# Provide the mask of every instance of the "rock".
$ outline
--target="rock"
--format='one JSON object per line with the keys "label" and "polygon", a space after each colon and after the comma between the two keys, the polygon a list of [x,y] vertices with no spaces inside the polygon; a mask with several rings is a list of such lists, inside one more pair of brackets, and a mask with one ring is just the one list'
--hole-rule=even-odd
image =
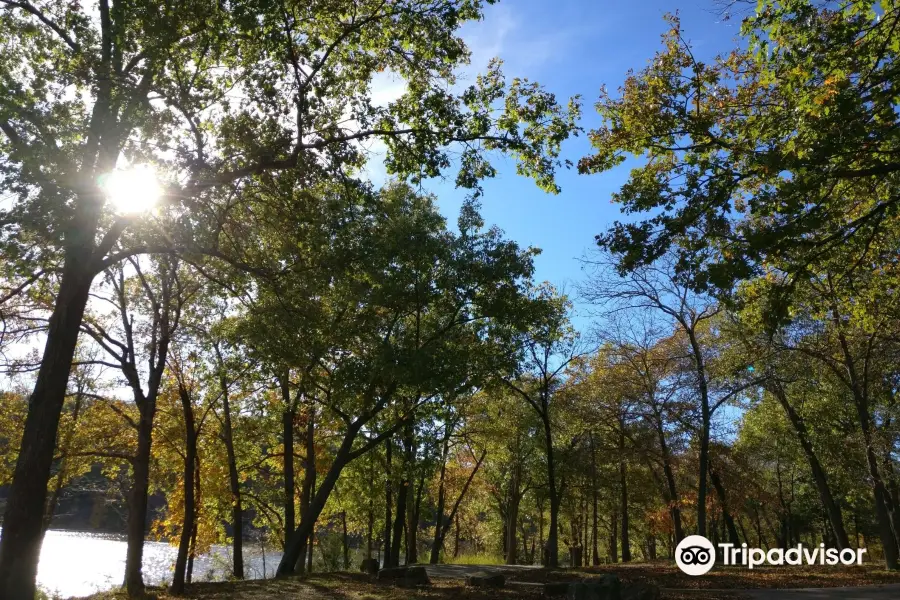
{"label": "rock", "polygon": [[377,576],[378,580],[390,581],[402,579],[406,576],[407,567],[392,567],[379,570]]}
{"label": "rock", "polygon": [[554,598],[564,596],[568,593],[569,583],[565,582],[552,582],[543,584],[542,598]]}
{"label": "rock", "polygon": [[360,571],[372,575],[374,575],[378,573],[380,567],[378,559],[373,558],[369,558],[362,561],[360,565]]}
{"label": "rock", "polygon": [[400,583],[407,586],[430,585],[430,580],[424,566],[403,566],[399,567],[381,569],[377,574],[378,581],[390,581],[396,583]]}
{"label": "rock", "polygon": [[659,588],[653,585],[646,583],[635,583],[624,587],[621,596],[622,600],[659,600],[660,596]]}
{"label": "rock", "polygon": [[[543,598],[556,598],[571,600],[622,600],[620,580],[614,575],[608,574],[598,578],[573,583],[563,582],[546,583],[543,587]],[[648,600],[659,600],[648,597]],[[639,600],[638,596],[632,600]]]}
{"label": "rock", "polygon": [[410,586],[429,585],[431,584],[425,566],[409,566],[404,579],[404,585]]}
{"label": "rock", "polygon": [[505,576],[502,574],[492,574],[485,572],[479,572],[466,576],[466,586],[473,587],[500,588],[505,587]]}
{"label": "rock", "polygon": [[601,596],[601,598],[612,600],[619,600],[621,593],[621,584],[619,578],[613,574],[604,574],[600,579],[599,584],[606,594],[606,596]]}
{"label": "rock", "polygon": [[569,548],[570,556],[570,567],[582,567],[583,551],[583,547],[579,546],[572,546]]}
{"label": "rock", "polygon": [[588,582],[570,583],[566,598],[568,600],[620,600],[619,592],[618,588],[609,588],[602,583]]}

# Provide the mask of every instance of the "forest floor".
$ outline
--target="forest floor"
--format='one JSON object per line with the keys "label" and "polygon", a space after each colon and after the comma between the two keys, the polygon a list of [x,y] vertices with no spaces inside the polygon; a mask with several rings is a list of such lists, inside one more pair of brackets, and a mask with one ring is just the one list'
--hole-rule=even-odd
{"label": "forest floor", "polygon": [[[205,600],[518,600],[522,599],[537,600],[541,598],[541,585],[521,586],[510,585],[503,589],[485,589],[467,588],[461,580],[434,578],[431,586],[410,588],[377,582],[362,574],[334,573],[313,575],[302,579],[259,580],[235,582],[197,583],[189,586],[184,596],[173,596],[161,589],[148,589],[147,600],[182,600],[186,599]],[[93,595],[81,600],[127,600],[127,595],[122,591],[111,591]],[[660,600],[687,600],[696,596],[690,591],[673,591],[662,592]],[[727,592],[703,593],[704,600],[737,600],[743,596]]]}
{"label": "forest floor", "polygon": [[586,576],[613,573],[625,583],[638,581],[653,584],[664,589],[780,589],[850,587],[892,584],[900,584],[900,572],[888,571],[877,565],[845,566],[788,566],[782,567],[764,566],[753,568],[716,566],[708,573],[699,577],[685,575],[670,560],[651,563],[639,563],[607,565],[577,569],[562,569],[558,570],[536,569],[517,572],[514,577],[518,581],[541,582],[575,580]]}
{"label": "forest floor", "polygon": [[[682,574],[672,564],[655,564],[613,565],[580,569],[518,569],[510,573],[509,581],[535,584],[556,581],[577,580],[606,573],[615,573],[624,583],[643,582],[661,587],[661,600],[686,600],[694,598],[709,600],[727,600],[745,598],[820,598],[824,599],[863,598],[900,598],[900,573],[888,572],[873,566],[849,567],[765,567],[752,570],[718,567],[703,577],[690,577]],[[504,589],[483,590],[468,588],[458,579],[433,577],[431,586],[412,589],[374,581],[366,575],[350,573],[317,574],[304,578],[192,584],[183,598],[202,600],[502,600],[540,598],[540,586],[517,586],[513,584]],[[791,593],[755,592],[751,590],[877,586],[895,583],[884,589],[871,588],[860,595],[834,590],[818,592],[808,591]],[[123,592],[105,592],[84,600],[120,600],[126,598]],[[149,597],[164,600],[175,599],[162,589],[150,590]]]}

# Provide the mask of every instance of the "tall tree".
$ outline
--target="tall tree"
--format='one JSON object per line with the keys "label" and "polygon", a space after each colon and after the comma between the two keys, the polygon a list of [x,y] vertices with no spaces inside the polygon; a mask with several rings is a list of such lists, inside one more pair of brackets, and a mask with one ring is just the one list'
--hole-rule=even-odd
{"label": "tall tree", "polygon": [[657,264],[640,268],[618,277],[615,273],[613,260],[602,259],[590,264],[595,268],[593,278],[584,287],[585,294],[593,302],[613,311],[628,309],[638,312],[647,311],[662,314],[686,338],[693,374],[692,379],[698,393],[699,415],[699,446],[697,524],[698,535],[705,535],[707,530],[706,510],[709,472],[708,467],[710,438],[713,414],[729,396],[713,398],[711,375],[707,364],[709,351],[703,339],[703,333],[709,322],[722,310],[712,298],[692,292],[690,278],[679,275],[673,257],[665,257]]}
{"label": "tall tree", "polygon": [[[114,265],[108,270],[104,281],[107,300],[114,310],[106,315],[87,314],[81,329],[104,351],[108,358],[97,362],[119,369],[129,387],[139,415],[137,421],[123,412],[122,417],[136,431],[137,445],[129,459],[133,478],[128,496],[128,514],[127,547],[124,584],[130,594],[138,594],[144,587],[142,572],[144,538],[147,531],[147,513],[153,430],[157,404],[171,342],[178,329],[184,306],[197,291],[186,271],[179,272],[179,260],[163,255],[157,260],[142,262],[133,256],[126,259],[127,267],[135,274],[126,278],[123,265]],[[142,380],[146,372],[146,386]]]}
{"label": "tall tree", "polygon": [[503,379],[505,384],[535,410],[541,422],[549,494],[550,518],[546,549],[548,566],[556,568],[559,564],[558,549],[559,527],[559,514],[563,490],[563,486],[558,476],[558,466],[554,448],[554,396],[564,383],[565,370],[582,351],[579,337],[569,323],[568,316],[571,306],[567,298],[558,295],[552,287],[546,285],[532,291],[533,296],[545,310],[520,337],[520,376],[516,378],[507,377]]}

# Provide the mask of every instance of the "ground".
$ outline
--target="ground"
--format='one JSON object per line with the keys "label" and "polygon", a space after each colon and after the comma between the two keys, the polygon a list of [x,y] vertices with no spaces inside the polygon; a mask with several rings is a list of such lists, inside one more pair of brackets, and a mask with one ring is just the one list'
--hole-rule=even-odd
{"label": "ground", "polygon": [[[577,580],[614,572],[624,583],[647,582],[661,587],[661,600],[687,600],[693,598],[712,600],[738,599],[795,600],[882,600],[900,598],[900,573],[888,572],[872,566],[850,567],[765,567],[752,570],[718,567],[703,577],[690,577],[682,574],[672,564],[656,563],[652,564],[614,565],[573,570],[569,569],[552,570],[524,567],[517,568],[443,565],[428,568],[434,585],[427,588],[411,589],[376,582],[364,575],[347,573],[318,574],[302,579],[212,583],[199,583],[189,587],[186,597],[201,600],[492,600],[540,598],[540,582]],[[507,572],[511,584],[507,589],[482,591],[464,588],[461,579],[479,570]],[[117,591],[92,596],[89,600],[117,600],[125,597]],[[162,590],[150,590],[160,600],[170,600],[170,596]]]}

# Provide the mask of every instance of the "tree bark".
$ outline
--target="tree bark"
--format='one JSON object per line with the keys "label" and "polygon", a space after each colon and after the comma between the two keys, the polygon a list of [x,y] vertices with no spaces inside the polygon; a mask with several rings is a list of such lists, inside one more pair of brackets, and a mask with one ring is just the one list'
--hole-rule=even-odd
{"label": "tree bark", "polygon": [[192,581],[193,568],[195,563],[198,531],[198,526],[200,507],[202,503],[200,468],[200,463],[199,454],[196,454],[196,467],[194,472],[195,484],[194,493],[195,499],[194,506],[195,506],[192,527],[185,582],[189,585]]}
{"label": "tree bark", "polygon": [[184,489],[183,512],[183,525],[175,565],[171,590],[172,594],[180,594],[184,593],[188,553],[192,535],[195,515],[195,473],[197,450],[197,440],[191,395],[189,391],[180,385],[179,390],[184,416],[185,428]]}
{"label": "tree bark", "polygon": [[625,425],[624,420],[620,418],[619,439],[620,465],[619,463],[620,475],[621,511],[621,539],[622,549],[621,553],[623,562],[630,562],[631,558],[631,553],[629,536],[628,503],[627,472],[627,464],[625,460],[625,434],[624,429]]}
{"label": "tree bark", "polygon": [[388,567],[392,566],[391,560],[392,550],[392,504],[393,500],[392,487],[392,442],[389,436],[385,441],[386,451],[386,473],[385,496],[385,508],[384,541],[384,553],[383,566]]}
{"label": "tree bark", "polygon": [[521,466],[517,464],[513,468],[509,484],[506,517],[506,565],[515,565],[517,562],[517,541],[516,537],[519,508],[521,497],[520,489],[521,485]]}
{"label": "tree bark", "polygon": [[708,469],[711,420],[711,410],[709,398],[707,375],[700,345],[692,326],[684,326],[692,349],[701,403],[701,422],[699,460],[698,504],[697,511],[698,535],[705,536],[707,532],[707,512],[706,507],[708,491]]}
{"label": "tree bark", "polygon": [[149,486],[149,474],[151,454],[153,422],[156,410],[155,398],[151,407],[149,401],[142,412],[138,424],[138,443],[136,455],[132,462],[133,479],[128,501],[127,544],[124,583],[129,596],[136,597],[140,595],[144,588],[142,569],[144,542],[146,532]]}
{"label": "tree bark", "polygon": [[287,372],[283,375],[280,380],[283,405],[282,420],[283,461],[284,481],[283,497],[284,521],[284,542],[285,548],[295,528],[295,484],[294,461],[294,423],[296,412],[291,397]]}
{"label": "tree bark", "polygon": [[614,509],[610,519],[611,523],[610,527],[609,550],[610,560],[613,564],[618,562],[618,511]]}
{"label": "tree bark", "polygon": [[459,554],[460,542],[460,530],[459,517],[460,516],[456,515],[455,520],[455,528],[454,543],[453,558],[457,558]]}
{"label": "tree bark", "polygon": [[49,529],[55,514],[68,471],[68,459],[67,455],[71,446],[71,441],[78,423],[84,394],[83,386],[79,383],[78,389],[75,395],[72,411],[72,428],[67,432],[63,441],[59,444],[62,457],[55,478],[53,493],[45,510],[43,528],[44,533]]}
{"label": "tree bark", "polygon": [[424,474],[420,479],[416,492],[415,500],[412,506],[408,527],[407,540],[407,564],[414,564],[418,563],[418,533],[421,505],[423,498],[423,494],[425,479]]}
{"label": "tree bark", "polygon": [[590,441],[591,461],[591,476],[592,498],[592,524],[591,528],[592,550],[592,564],[597,567],[600,563],[598,540],[598,490],[596,458],[593,433],[591,432],[589,436]]}
{"label": "tree bark", "polygon": [[342,537],[343,559],[343,566],[344,570],[350,570],[349,548],[346,510],[341,512],[342,524]]}
{"label": "tree bark", "polygon": [[[315,448],[315,418],[314,407],[309,405],[306,417],[306,430],[304,435],[305,447],[304,480],[301,494],[300,505],[301,515],[308,511],[316,483]],[[295,572],[303,573],[305,569],[311,571],[312,561],[312,531],[310,531],[310,537],[302,544]],[[309,548],[309,556],[307,559],[307,548]]]}
{"label": "tree bark", "polygon": [[366,558],[371,560],[373,549],[374,521],[375,519],[372,499],[370,498],[368,513],[367,539],[366,550]]}
{"label": "tree bark", "polygon": [[729,505],[725,489],[718,472],[712,468],[709,469],[711,480],[719,498],[724,522],[726,528],[730,543],[737,547],[740,545],[740,541],[733,516],[730,511]]}
{"label": "tree bark", "polygon": [[408,493],[408,485],[402,481],[397,493],[396,504],[394,514],[392,544],[390,558],[390,566],[395,567],[400,566],[400,557],[403,539],[406,504]]}
{"label": "tree bark", "polygon": [[657,414],[656,423],[657,436],[660,444],[663,469],[669,496],[670,514],[673,524],[676,545],[684,538],[684,534],[681,516],[679,499],[676,482],[672,465],[671,455],[663,428],[662,415]]}
{"label": "tree bark", "polygon": [[552,434],[548,411],[547,400],[542,398],[544,413],[542,417],[544,428],[545,451],[547,464],[550,510],[549,529],[547,539],[547,566],[553,568],[559,567],[558,550],[558,520],[560,504],[560,499],[557,486]]}
{"label": "tree bark", "polygon": [[450,433],[446,433],[444,439],[441,454],[441,466],[440,470],[438,491],[437,504],[435,516],[435,528],[429,564],[438,564],[441,549],[443,541],[441,534],[444,527],[445,491],[446,465],[448,458]]}
{"label": "tree bark", "polygon": [[242,547],[243,537],[243,516],[241,490],[234,445],[233,431],[230,402],[227,382],[223,374],[220,379],[220,385],[222,390],[223,410],[223,440],[226,450],[228,463],[230,492],[232,496],[232,516],[233,538],[232,549],[233,555],[232,574],[237,579],[244,579],[244,568]]}
{"label": "tree bark", "polygon": [[[40,549],[43,537],[43,516],[60,418],[77,340],[94,274],[89,271],[91,251],[77,247],[67,251],[63,274],[54,309],[48,324],[47,338],[35,386],[31,395],[18,457],[4,515],[2,536],[0,540],[0,598],[7,600],[33,600]],[[88,249],[92,246],[95,225],[91,230]]]}

